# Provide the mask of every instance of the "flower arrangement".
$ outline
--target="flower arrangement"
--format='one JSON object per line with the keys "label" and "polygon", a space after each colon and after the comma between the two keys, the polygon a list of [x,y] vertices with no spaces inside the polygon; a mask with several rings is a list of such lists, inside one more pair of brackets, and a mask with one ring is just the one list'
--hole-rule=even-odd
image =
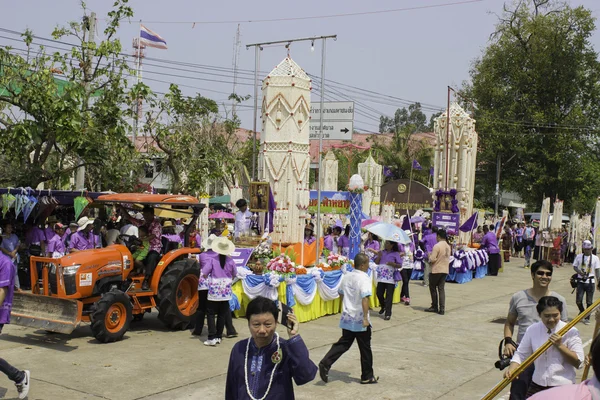
{"label": "flower arrangement", "polygon": [[321,262],[321,263],[318,264],[317,267],[325,272],[334,270],[332,268],[329,264]]}
{"label": "flower arrangement", "polygon": [[351,193],[357,194],[361,194],[369,190],[369,186],[365,185],[361,187],[353,187],[351,188],[348,184],[347,186],[347,190]]}
{"label": "flower arrangement", "polygon": [[271,259],[273,256],[273,251],[271,246],[267,241],[263,241],[255,248],[253,254],[255,258],[260,259]]}
{"label": "flower arrangement", "polygon": [[267,263],[266,268],[270,272],[281,275],[296,274],[296,265],[287,254],[281,254]]}
{"label": "flower arrangement", "polygon": [[[329,270],[338,270],[347,263],[350,261],[347,257],[337,254],[330,254],[327,258],[327,263],[330,268]],[[322,268],[325,271],[328,269]]]}
{"label": "flower arrangement", "polygon": [[307,269],[305,267],[301,266],[297,266],[295,271],[296,275],[303,275],[307,274]]}

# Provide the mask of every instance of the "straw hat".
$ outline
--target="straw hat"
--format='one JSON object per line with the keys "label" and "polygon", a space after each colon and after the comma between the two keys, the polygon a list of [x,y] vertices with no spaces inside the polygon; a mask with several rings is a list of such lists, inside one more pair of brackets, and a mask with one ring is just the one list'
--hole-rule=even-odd
{"label": "straw hat", "polygon": [[211,234],[211,235],[204,239],[201,244],[202,248],[206,249],[210,249],[213,241],[218,237],[214,234]]}
{"label": "straw hat", "polygon": [[94,219],[90,219],[87,217],[83,217],[79,219],[77,223],[78,227],[77,231],[81,231],[85,229],[88,226],[93,224],[94,223]]}
{"label": "straw hat", "polygon": [[174,227],[174,225],[172,221],[165,221],[162,226],[163,228]]}
{"label": "straw hat", "polygon": [[228,239],[224,237],[218,237],[212,241],[211,248],[213,251],[219,254],[228,256],[232,254],[235,249],[235,245]]}

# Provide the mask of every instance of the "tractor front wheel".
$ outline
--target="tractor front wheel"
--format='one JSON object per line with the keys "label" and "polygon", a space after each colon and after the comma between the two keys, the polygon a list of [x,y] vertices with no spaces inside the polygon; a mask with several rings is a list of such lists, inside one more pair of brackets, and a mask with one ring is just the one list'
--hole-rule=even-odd
{"label": "tractor front wheel", "polygon": [[94,337],[99,341],[103,343],[115,342],[121,340],[128,329],[132,319],[132,306],[129,297],[121,291],[114,290],[103,294],[100,300],[96,302],[94,311],[91,316],[91,327]]}
{"label": "tractor front wheel", "polygon": [[198,292],[199,264],[194,260],[190,259],[186,259],[175,262],[167,268],[160,280],[158,295],[157,297],[158,301],[159,319],[169,328],[175,330],[182,330],[187,328],[193,320],[195,314],[198,306]]}

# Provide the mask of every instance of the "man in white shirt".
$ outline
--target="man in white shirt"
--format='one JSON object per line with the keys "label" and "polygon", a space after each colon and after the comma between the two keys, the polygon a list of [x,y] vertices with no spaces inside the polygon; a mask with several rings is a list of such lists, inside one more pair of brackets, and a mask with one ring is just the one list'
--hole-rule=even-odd
{"label": "man in white shirt", "polygon": [[247,201],[244,199],[239,199],[236,203],[236,207],[240,210],[235,213],[234,238],[238,238],[244,233],[248,233],[250,230],[250,226],[252,217],[252,213],[248,209]]}
{"label": "man in white shirt", "polygon": [[361,360],[361,384],[377,383],[378,379],[373,372],[373,361],[371,347],[371,326],[369,314],[369,298],[372,293],[372,281],[366,272],[369,266],[369,257],[364,253],[358,253],[354,260],[355,269],[345,274],[338,290],[342,304],[342,313],[339,326],[342,330],[342,337],[331,348],[319,364],[319,373],[322,380],[326,383],[328,382],[328,373],[331,367],[352,345],[356,338],[359,349]]}
{"label": "man in white shirt", "polygon": [[[581,313],[585,310],[583,303],[584,292],[586,296],[586,303],[588,308],[593,302],[593,296],[595,289],[595,284],[597,280],[600,284],[600,261],[598,257],[592,254],[593,244],[588,240],[584,240],[582,246],[583,254],[577,255],[573,263],[573,267],[578,276],[577,275],[578,281],[576,291],[576,303]],[[590,314],[584,320],[584,324],[590,324]]]}

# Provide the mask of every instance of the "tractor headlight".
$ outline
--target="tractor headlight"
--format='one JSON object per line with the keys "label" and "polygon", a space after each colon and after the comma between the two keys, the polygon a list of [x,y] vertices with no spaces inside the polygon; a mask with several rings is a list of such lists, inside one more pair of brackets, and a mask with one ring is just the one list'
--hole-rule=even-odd
{"label": "tractor headlight", "polygon": [[76,274],[81,265],[74,265],[72,266],[67,266],[63,267],[63,275],[72,275]]}

